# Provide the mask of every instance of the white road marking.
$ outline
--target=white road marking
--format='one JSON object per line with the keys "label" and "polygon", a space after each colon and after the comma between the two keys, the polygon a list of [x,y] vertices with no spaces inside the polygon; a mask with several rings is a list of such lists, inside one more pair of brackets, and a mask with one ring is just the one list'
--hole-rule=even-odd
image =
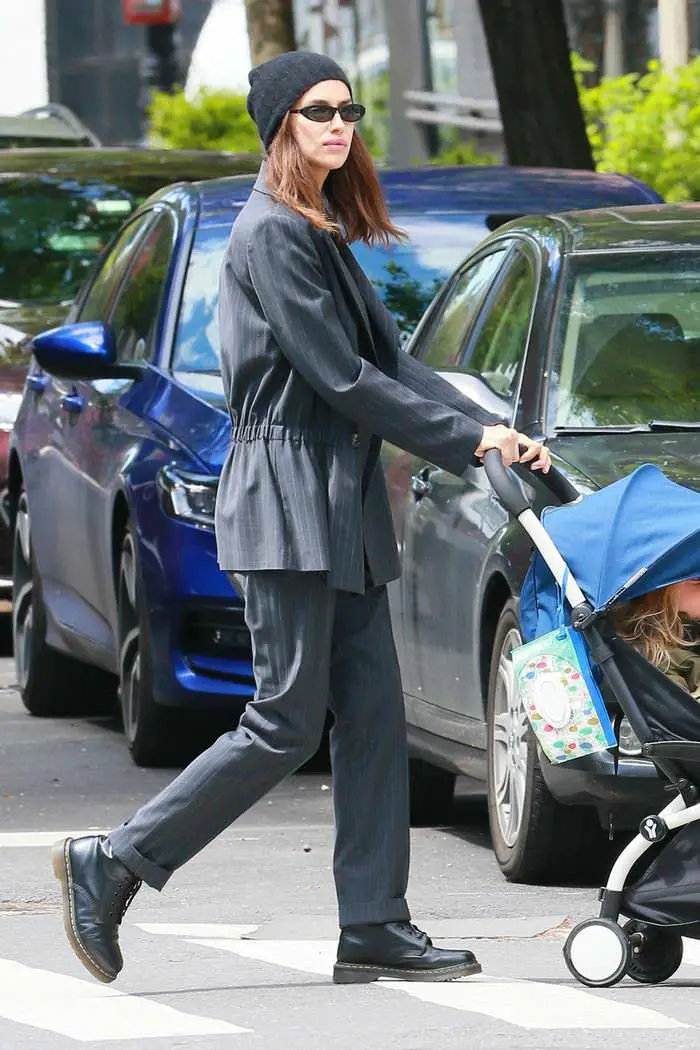
{"label": "white road marking", "polygon": [[220,923],[188,924],[155,923],[137,923],[136,926],[145,932],[158,935],[177,936],[188,938],[217,938],[238,939],[251,936],[259,929],[259,925],[239,925]]}
{"label": "white road marking", "polygon": [[228,1035],[246,1033],[252,1031],[217,1019],[186,1013],[149,999],[133,996],[102,985],[0,959],[0,1016],[10,1021],[61,1034],[82,1042],[95,1042],[194,1035]]}
{"label": "white road marking", "polygon": [[50,832],[10,832],[0,833],[0,848],[17,848],[50,847],[56,842],[68,837],[74,838],[97,835],[106,833],[104,829],[93,828],[88,830],[70,831],[61,830]]}
{"label": "white road marking", "polygon": [[[462,1011],[483,1014],[525,1029],[660,1029],[692,1027],[656,1011],[574,988],[526,980],[499,980],[483,976],[442,984],[426,984],[388,980],[380,982],[380,988],[402,992],[420,1000]],[[243,957],[325,977],[331,976],[336,950],[335,941],[263,941],[198,937],[190,943],[226,950]]]}
{"label": "white road marking", "polygon": [[700,966],[700,941],[688,938],[683,938],[683,963],[696,966]]}

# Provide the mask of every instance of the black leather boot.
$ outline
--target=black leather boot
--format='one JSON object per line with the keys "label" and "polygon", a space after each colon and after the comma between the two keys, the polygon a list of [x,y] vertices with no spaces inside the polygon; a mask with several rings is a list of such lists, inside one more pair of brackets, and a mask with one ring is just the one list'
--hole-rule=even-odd
{"label": "black leather boot", "polygon": [[81,962],[92,975],[103,983],[113,982],[123,967],[123,960],[118,941],[118,927],[128,906],[142,882],[113,855],[105,836],[91,836],[74,839],[68,838],[54,845],[52,857],[54,874],[61,884],[63,901],[64,925],[71,947]]}
{"label": "black leather boot", "polygon": [[429,936],[407,921],[348,926],[342,929],[333,976],[334,983],[367,983],[386,977],[410,981],[441,982],[479,973],[482,969],[471,951],[440,949],[433,946]]}

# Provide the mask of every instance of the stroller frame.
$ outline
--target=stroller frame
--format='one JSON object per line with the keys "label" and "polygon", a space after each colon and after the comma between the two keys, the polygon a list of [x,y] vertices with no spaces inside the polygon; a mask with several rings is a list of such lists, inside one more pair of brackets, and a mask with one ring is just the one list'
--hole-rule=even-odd
{"label": "stroller frame", "polygon": [[[660,812],[647,815],[640,823],[639,831],[614,861],[606,883],[599,891],[600,914],[577,924],[568,935],[563,951],[568,969],[579,982],[590,987],[607,987],[618,983],[626,974],[641,983],[656,984],[669,978],[681,964],[683,955],[681,928],[691,937],[700,937],[700,923],[667,925],[633,919],[620,926],[626,882],[633,868],[653,848],[668,838],[668,834],[700,820],[700,794],[679,763],[684,759],[700,762],[700,741],[677,740],[657,741],[651,739],[649,728],[630,689],[616,663],[614,653],[597,624],[598,617],[570,571],[559,550],[533,510],[515,472],[504,467],[499,450],[488,450],[483,459],[489,482],[500,501],[525,530],[563,592],[571,611],[571,626],[582,633],[605,682],[642,745],[642,752],[668,781],[667,790],[677,790],[675,797]],[[563,504],[578,502],[583,498],[562,473],[553,468],[541,478],[552,494]]]}

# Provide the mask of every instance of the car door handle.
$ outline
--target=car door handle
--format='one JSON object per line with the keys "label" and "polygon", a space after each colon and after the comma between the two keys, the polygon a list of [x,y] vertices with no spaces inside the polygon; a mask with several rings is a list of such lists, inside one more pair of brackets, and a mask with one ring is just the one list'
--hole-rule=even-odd
{"label": "car door handle", "polygon": [[411,490],[417,499],[421,499],[432,492],[433,485],[430,476],[430,468],[425,468],[417,474],[411,476],[410,483]]}
{"label": "car door handle", "polygon": [[75,391],[61,397],[60,404],[62,409],[70,413],[77,413],[81,412],[84,406],[84,398]]}
{"label": "car door handle", "polygon": [[43,373],[34,373],[26,375],[27,388],[37,393],[43,393],[48,385],[48,376]]}

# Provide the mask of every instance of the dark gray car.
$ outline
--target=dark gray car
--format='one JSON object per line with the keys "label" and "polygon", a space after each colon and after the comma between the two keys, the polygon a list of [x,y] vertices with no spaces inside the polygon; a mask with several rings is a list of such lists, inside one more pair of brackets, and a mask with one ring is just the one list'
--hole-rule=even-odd
{"label": "dark gray car", "polygon": [[[582,494],[625,475],[643,462],[655,462],[676,481],[700,489],[700,295],[700,219],[694,206],[657,205],[532,218],[509,224],[482,243],[458,269],[422,320],[407,351],[441,372],[472,399],[529,435],[547,438],[557,463]],[[612,829],[632,828],[655,805],[664,788],[624,720],[616,722],[620,744],[610,768],[603,772],[585,759],[554,768],[537,752],[514,686],[510,652],[521,640],[516,604],[530,555],[527,540],[501,507],[480,467],[463,480],[389,447],[385,459],[403,569],[402,579],[391,587],[392,613],[402,669],[411,744],[414,818],[438,822],[447,818],[456,774],[465,773],[487,784],[492,843],[502,871],[511,879],[536,880],[579,871]],[[528,476],[534,502],[540,508],[552,500],[539,478]]]}

